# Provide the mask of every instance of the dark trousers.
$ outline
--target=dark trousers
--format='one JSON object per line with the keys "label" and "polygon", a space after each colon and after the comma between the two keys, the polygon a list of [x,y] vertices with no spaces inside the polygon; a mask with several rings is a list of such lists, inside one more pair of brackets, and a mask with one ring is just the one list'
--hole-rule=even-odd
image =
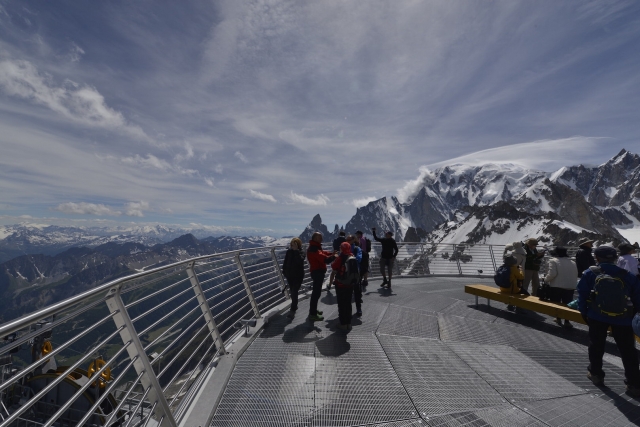
{"label": "dark trousers", "polygon": [[346,286],[339,284],[341,285],[336,285],[336,293],[338,309],[339,320],[341,325],[346,325],[351,323],[352,311],[352,306],[351,302],[352,296],[353,291],[352,286]]}
{"label": "dark trousers", "polygon": [[634,333],[631,326],[623,326],[611,324],[589,318],[589,334],[590,342],[588,351],[590,363],[588,369],[592,374],[604,377],[605,374],[602,368],[603,364],[603,358],[608,328],[611,327],[613,337],[619,349],[625,372],[626,384],[640,387],[640,371],[638,357],[635,347],[635,342]]}
{"label": "dark trousers", "polygon": [[296,311],[298,307],[298,302],[299,292],[303,279],[298,279],[286,278],[289,285],[289,291],[291,299],[291,306],[290,311]]}
{"label": "dark trousers", "polygon": [[359,312],[361,310],[362,300],[362,290],[361,283],[357,283],[353,285],[353,291],[354,299],[356,304],[356,308]]}
{"label": "dark trousers", "polygon": [[321,295],[322,287],[325,278],[326,270],[315,270],[310,273],[313,283],[312,293],[310,299],[310,306],[309,315],[312,316],[317,314],[317,308],[319,299]]}
{"label": "dark trousers", "polygon": [[574,289],[568,289],[553,287],[549,287],[550,293],[550,301],[563,304],[567,304],[573,301]]}

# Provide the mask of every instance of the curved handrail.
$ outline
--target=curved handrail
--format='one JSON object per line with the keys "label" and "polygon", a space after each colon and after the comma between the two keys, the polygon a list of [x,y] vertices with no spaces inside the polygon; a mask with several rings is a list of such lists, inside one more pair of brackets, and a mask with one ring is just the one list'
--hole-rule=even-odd
{"label": "curved handrail", "polygon": [[[118,371],[108,387],[123,396],[138,396],[130,407],[140,408],[139,416],[147,421],[154,417],[164,427],[174,427],[188,400],[183,400],[193,385],[201,382],[203,370],[197,368],[210,363],[226,352],[226,346],[242,333],[238,326],[244,320],[260,317],[269,310],[285,308],[289,294],[281,271],[285,246],[278,245],[229,251],[198,256],[122,277],[0,325],[0,338],[21,331],[16,341],[0,347],[0,356],[15,350],[27,342],[37,348],[55,332],[56,341],[52,355],[67,361],[79,360],[85,363],[101,355]],[[398,243],[400,251],[394,270],[395,277],[494,275],[497,254],[502,254],[502,246],[463,244],[411,243]],[[32,352],[28,364],[0,380],[0,398],[28,386],[25,381],[34,373],[52,368],[44,366],[53,358]],[[34,395],[43,396],[72,375],[81,362],[75,362],[69,367],[58,367],[59,379],[45,386]],[[376,241],[372,244],[370,278],[376,278],[380,247]],[[88,421],[94,414],[83,413],[82,418],[65,422],[80,425]],[[22,407],[12,409],[9,419],[15,420],[27,410]],[[68,407],[83,396],[76,392],[62,407]],[[59,410],[44,423],[51,426],[64,411]],[[34,407],[39,403],[34,397],[20,405]],[[0,419],[0,427],[9,426],[7,422]],[[64,311],[64,316],[47,320]],[[121,416],[113,413],[108,419]],[[307,276],[303,284],[310,284]]]}

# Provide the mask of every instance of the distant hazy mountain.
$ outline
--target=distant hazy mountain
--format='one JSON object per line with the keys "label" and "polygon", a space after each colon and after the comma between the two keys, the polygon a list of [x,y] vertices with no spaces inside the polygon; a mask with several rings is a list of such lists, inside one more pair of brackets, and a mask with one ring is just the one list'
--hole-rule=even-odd
{"label": "distant hazy mountain", "polygon": [[277,240],[270,237],[210,237],[200,240],[192,234],[186,234],[169,242],[148,246],[133,242],[120,243],[110,242],[91,248],[87,247],[71,248],[55,255],[33,254],[19,256],[0,264],[0,323],[77,294],[114,279],[137,272],[198,256],[240,249],[282,244],[290,240],[286,238]]}
{"label": "distant hazy mountain", "polygon": [[[518,238],[533,236],[553,239],[558,227],[568,231],[559,234],[567,240],[565,244],[584,236],[598,236],[600,242],[616,242],[625,241],[618,229],[636,227],[640,230],[640,156],[623,151],[604,164],[595,167],[575,166],[563,168],[553,173],[527,169],[512,164],[452,165],[442,167],[426,174],[414,193],[403,203],[395,197],[384,197],[356,210],[356,214],[345,224],[345,230],[352,232],[358,229],[366,231],[375,226],[382,230],[392,230],[398,240],[413,240],[433,231],[428,240],[467,241],[494,243],[503,242],[507,237],[497,231],[507,228],[517,231]],[[312,232],[318,217],[316,216],[305,232]],[[477,226],[494,232],[478,233]],[[501,218],[508,210],[510,217]]]}
{"label": "distant hazy mountain", "polygon": [[[0,263],[18,256],[28,254],[36,254],[55,255],[73,247],[89,247],[93,248],[108,243],[136,243],[149,246],[168,242],[186,234],[191,234],[200,239],[209,238],[211,234],[210,230],[194,228],[194,229],[170,227],[159,224],[154,226],[110,227],[64,227],[52,225],[20,224],[21,225],[0,226]],[[214,237],[210,240],[219,251],[230,250],[245,247],[263,246],[267,244],[272,244],[277,240],[271,237]]]}

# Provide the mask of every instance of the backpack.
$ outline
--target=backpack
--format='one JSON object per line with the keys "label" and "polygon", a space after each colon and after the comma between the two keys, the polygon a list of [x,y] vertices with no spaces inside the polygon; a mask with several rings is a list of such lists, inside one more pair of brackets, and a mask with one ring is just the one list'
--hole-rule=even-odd
{"label": "backpack", "polygon": [[496,274],[494,276],[494,280],[497,285],[502,288],[511,288],[510,275],[510,266],[502,265],[496,270]]}
{"label": "backpack", "polygon": [[340,255],[342,260],[342,265],[340,271],[336,275],[336,279],[342,284],[347,285],[351,285],[355,284],[359,282],[360,278],[357,261],[353,255],[348,256]]}
{"label": "backpack", "polygon": [[372,243],[371,240],[365,237],[366,245],[366,253],[367,253],[371,252],[372,246],[371,248]]}
{"label": "backpack", "polygon": [[628,287],[622,277],[627,270],[623,270],[615,276],[608,275],[598,266],[592,266],[588,268],[596,275],[594,286],[590,293],[589,307],[603,315],[611,317],[630,317],[635,313],[630,299]]}

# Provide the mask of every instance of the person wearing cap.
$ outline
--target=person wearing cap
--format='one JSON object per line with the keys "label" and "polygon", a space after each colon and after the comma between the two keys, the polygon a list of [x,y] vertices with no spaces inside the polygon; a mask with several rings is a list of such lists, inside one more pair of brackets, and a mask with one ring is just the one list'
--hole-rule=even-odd
{"label": "person wearing cap", "polygon": [[360,246],[362,253],[361,269],[360,271],[362,280],[361,281],[361,285],[365,288],[368,284],[369,260],[369,253],[367,250],[367,240],[364,236],[361,230],[356,231],[356,236],[359,240]]}
{"label": "person wearing cap", "polygon": [[594,266],[596,263],[594,258],[592,254],[593,242],[595,241],[585,237],[578,240],[579,249],[577,252],[575,257],[578,271],[578,277],[582,277],[583,272],[589,268],[590,266]]}
{"label": "person wearing cap", "polygon": [[537,250],[538,240],[534,238],[530,238],[525,241],[523,246],[526,253],[523,284],[522,288],[528,292],[530,282],[532,286],[531,295],[537,295],[537,292],[540,285],[539,270],[544,256],[544,252],[538,252]]}
{"label": "person wearing cap", "polygon": [[[598,267],[594,266],[584,271],[577,286],[578,294],[578,308],[589,328],[589,346],[588,350],[589,362],[587,377],[597,386],[604,386],[603,358],[608,329],[611,328],[613,337],[619,350],[624,368],[627,387],[626,393],[635,398],[640,397],[640,372],[638,356],[635,346],[635,339],[632,324],[633,315],[640,306],[640,284],[636,276],[621,268],[615,264],[618,257],[616,249],[609,246],[599,246],[594,252]],[[596,278],[604,273],[612,278],[620,278],[624,283],[624,289],[629,302],[633,304],[633,310],[629,310],[628,315],[608,315],[588,302],[593,298],[592,293],[596,284]],[[599,280],[604,280],[602,275]]]}
{"label": "person wearing cap", "polygon": [[[382,249],[380,257],[380,270],[383,280],[381,287],[391,288],[391,281],[394,262],[398,252],[397,244],[391,231],[386,231],[384,239],[376,236],[376,227],[372,228],[372,233],[375,240],[381,243]],[[385,265],[388,270],[389,279],[387,281],[387,276],[385,270]]]}
{"label": "person wearing cap", "polygon": [[322,291],[322,287],[327,269],[326,265],[331,263],[335,258],[331,252],[322,250],[323,235],[319,232],[315,232],[312,236],[307,251],[307,258],[309,265],[310,275],[313,282],[313,286],[310,301],[309,320],[314,321],[320,321],[324,320],[321,311],[317,310],[318,301]]}
{"label": "person wearing cap", "polygon": [[[337,303],[338,307],[338,313],[340,325],[337,328],[345,330],[351,328],[352,308],[351,304],[353,289],[353,284],[343,283],[337,277],[334,282],[336,290]],[[352,246],[349,242],[343,242],[340,246],[340,253],[331,264],[332,269],[335,271],[340,271],[343,265],[349,257],[353,255],[351,250]]]}
{"label": "person wearing cap", "polygon": [[618,267],[625,269],[636,276],[640,275],[638,268],[638,259],[633,256],[636,251],[636,247],[628,243],[624,243],[618,246],[618,250],[620,251],[620,255],[617,262]]}
{"label": "person wearing cap", "polygon": [[[550,300],[565,305],[573,301],[573,297],[576,286],[576,276],[577,268],[576,263],[568,257],[567,248],[560,246],[556,246],[550,253],[551,257],[549,261],[549,266],[548,271],[545,277],[545,281],[549,284],[550,290]],[[574,327],[566,318],[564,321],[564,327],[570,328]],[[558,317],[555,321],[559,326],[562,326],[562,320]]]}

